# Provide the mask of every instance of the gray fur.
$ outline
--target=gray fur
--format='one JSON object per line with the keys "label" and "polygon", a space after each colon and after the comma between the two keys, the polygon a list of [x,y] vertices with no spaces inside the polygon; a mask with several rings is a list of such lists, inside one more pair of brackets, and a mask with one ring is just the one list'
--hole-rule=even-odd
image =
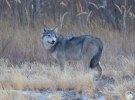
{"label": "gray fur", "polygon": [[[84,67],[84,71],[87,71],[89,67],[90,68],[94,69],[93,68],[97,67],[98,70],[101,76],[102,71],[101,66],[100,68],[99,61],[100,59],[102,54],[103,46],[102,41],[98,38],[94,36],[90,35],[72,36],[64,36],[58,35],[56,29],[44,29],[43,35],[42,37],[43,43],[45,47],[52,55],[58,62],[61,68],[61,70],[64,70],[64,63],[65,61],[74,60],[78,60],[83,62]],[[48,45],[50,46],[47,46]]]}

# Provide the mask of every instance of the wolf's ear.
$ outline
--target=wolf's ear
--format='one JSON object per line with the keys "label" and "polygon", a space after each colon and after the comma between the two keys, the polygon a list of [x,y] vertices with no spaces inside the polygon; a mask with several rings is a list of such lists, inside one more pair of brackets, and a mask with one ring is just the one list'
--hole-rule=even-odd
{"label": "wolf's ear", "polygon": [[45,24],[44,28],[44,32],[47,32],[45,31],[49,30],[49,26],[48,28]]}
{"label": "wolf's ear", "polygon": [[57,27],[54,29],[55,33],[58,33],[58,27]]}
{"label": "wolf's ear", "polygon": [[44,32],[46,32],[48,29],[49,28],[44,28]]}
{"label": "wolf's ear", "polygon": [[46,32],[46,28],[44,28],[44,32]]}

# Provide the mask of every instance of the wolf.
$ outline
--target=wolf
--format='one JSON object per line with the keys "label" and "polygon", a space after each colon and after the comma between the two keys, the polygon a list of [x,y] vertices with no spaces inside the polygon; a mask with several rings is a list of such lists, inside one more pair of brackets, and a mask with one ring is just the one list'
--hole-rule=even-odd
{"label": "wolf", "polygon": [[59,63],[61,70],[64,70],[64,65],[65,61],[76,60],[82,61],[83,65],[83,69],[85,73],[89,68],[92,69],[96,68],[98,71],[99,72],[99,76],[101,76],[102,72],[102,68],[100,66],[99,61],[101,57],[103,48],[103,44],[100,38],[90,35],[71,36],[63,36],[58,33],[58,27],[51,29],[47,27],[45,27],[41,38],[43,44],[45,48],[56,60]]}

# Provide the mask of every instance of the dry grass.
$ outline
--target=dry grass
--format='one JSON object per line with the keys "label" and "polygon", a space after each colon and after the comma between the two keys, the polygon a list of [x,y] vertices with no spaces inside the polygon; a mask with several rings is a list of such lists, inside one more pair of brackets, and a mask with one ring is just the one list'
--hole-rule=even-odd
{"label": "dry grass", "polygon": [[[82,91],[86,92],[87,96],[90,98],[94,98],[97,91],[101,91],[105,96],[107,100],[113,100],[114,97],[118,96],[122,100],[126,100],[127,96],[127,93],[131,92],[135,93],[135,76],[134,78],[135,72],[135,54],[134,56],[135,50],[134,43],[135,39],[132,31],[130,35],[120,33],[116,31],[110,29],[106,29],[95,23],[90,26],[83,26],[78,28],[77,25],[72,26],[72,28],[65,27],[65,29],[60,30],[64,35],[79,34],[84,34],[88,33],[92,34],[92,33],[98,36],[103,40],[104,46],[104,50],[101,62],[103,70],[103,75],[101,81],[98,82],[90,78],[90,72],[84,75],[82,73],[82,66],[78,63],[73,65],[67,64],[66,67],[65,72],[61,72],[58,66],[54,63],[52,58],[47,55],[42,46],[40,39],[41,33],[41,29],[40,25],[34,30],[30,28],[24,28],[17,26],[13,27],[9,24],[5,22],[0,22],[0,58],[1,56],[0,63],[0,94],[1,100],[14,100],[14,97],[24,100],[30,99],[29,95],[21,95],[23,90],[31,90],[38,91],[41,89],[54,91],[54,93],[50,96],[50,100],[57,97],[57,100],[61,100],[61,95],[55,90],[67,90],[71,89],[75,90],[79,95]],[[38,98],[39,95],[35,95],[34,99]],[[55,23],[51,23],[50,26],[54,26]],[[15,90],[19,90],[19,93],[15,91]],[[75,32],[73,34],[72,30]]]}
{"label": "dry grass", "polygon": [[[133,92],[135,92],[135,83],[134,72],[131,70],[135,70],[135,66],[133,69],[134,62],[131,60],[128,65],[127,62],[121,62],[121,65],[116,65],[115,67],[115,62],[113,67],[105,64],[103,64],[107,66],[102,65],[103,71],[103,75],[102,80],[105,82],[98,84],[96,84],[90,77],[90,72],[86,73],[88,74],[83,75],[81,68],[78,68],[78,70],[74,70],[71,66],[67,65],[66,67],[66,71],[65,72],[61,72],[58,66],[54,66],[50,67],[49,65],[46,65],[38,63],[26,63],[22,64],[20,69],[18,66],[13,66],[11,63],[9,66],[9,62],[7,60],[1,59],[0,62],[0,71],[1,69],[0,78],[0,84],[1,94],[3,98],[8,98],[8,99],[16,96],[16,92],[12,90],[21,90],[19,91],[26,90],[34,90],[34,91],[42,89],[55,91],[59,89],[62,90],[67,90],[72,89],[76,90],[77,93],[80,93],[80,91],[85,91],[88,95],[88,97],[94,97],[96,92],[100,91],[106,95],[106,100],[111,100],[114,96],[118,96],[121,100],[126,100],[126,94],[128,91]],[[53,98],[49,100],[51,100],[55,97],[56,97],[60,100],[61,97],[59,93],[55,92],[50,98]],[[26,95],[26,97],[20,94],[22,92],[18,93],[18,98],[28,98]],[[107,78],[111,78],[109,77],[113,78],[114,82],[109,81]],[[111,73],[113,74],[108,74],[108,70]],[[127,73],[125,73],[126,71],[127,69]],[[127,59],[126,57],[123,58]]]}
{"label": "dry grass", "polygon": [[31,89],[48,89],[55,90],[60,89],[64,90],[71,89],[75,89],[79,91],[80,90],[93,87],[93,84],[90,78],[90,75],[88,74],[84,75],[83,76],[82,71],[74,71],[69,65],[65,72],[61,72],[58,66],[54,67],[54,66],[51,67],[47,65],[44,65],[39,63],[35,63],[27,64],[27,63],[20,65],[23,67],[21,68],[17,67],[19,66],[13,67],[14,66],[9,67],[3,59],[1,59],[1,66],[0,66],[2,70],[1,75],[3,75],[4,76],[0,78],[1,79],[1,83],[4,83],[1,88],[7,89],[6,88],[11,86],[13,88],[18,90],[26,89],[24,90]]}

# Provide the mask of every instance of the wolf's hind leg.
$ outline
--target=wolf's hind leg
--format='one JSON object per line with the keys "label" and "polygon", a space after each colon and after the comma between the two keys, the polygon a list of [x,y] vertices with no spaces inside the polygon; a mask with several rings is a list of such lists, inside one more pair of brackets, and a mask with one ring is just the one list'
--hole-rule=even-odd
{"label": "wolf's hind leg", "polygon": [[100,65],[100,64],[99,62],[96,66],[97,70],[98,70],[99,78],[103,77],[102,76],[102,69]]}

